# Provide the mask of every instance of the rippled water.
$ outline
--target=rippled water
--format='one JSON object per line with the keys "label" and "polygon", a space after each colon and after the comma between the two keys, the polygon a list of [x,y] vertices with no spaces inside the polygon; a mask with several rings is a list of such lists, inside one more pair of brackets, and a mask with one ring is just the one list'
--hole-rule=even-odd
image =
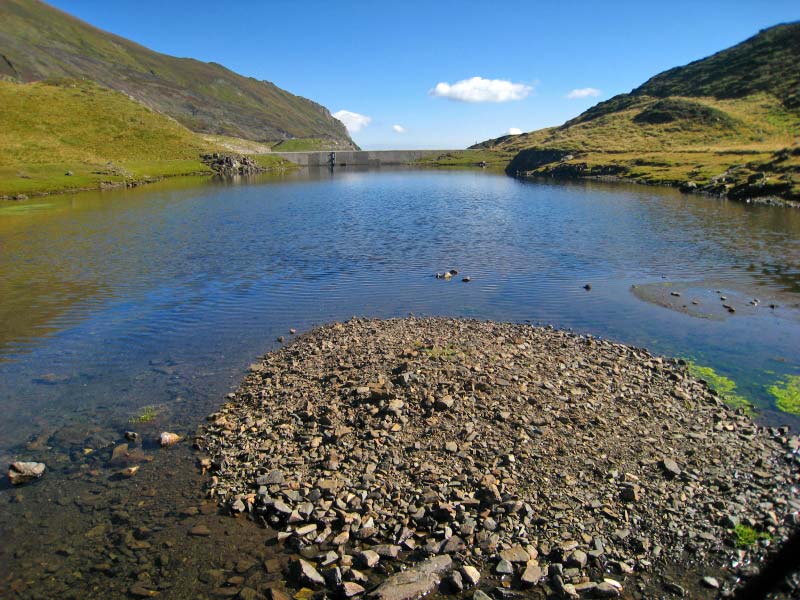
{"label": "rippled water", "polygon": [[[321,322],[358,315],[440,314],[548,323],[647,347],[661,353],[691,357],[738,381],[739,392],[753,399],[774,422],[790,418],[773,414],[765,386],[787,374],[800,374],[800,211],[743,205],[660,190],[616,185],[527,183],[483,172],[382,171],[326,172],[205,185],[176,181],[135,189],[39,199],[0,207],[0,410],[0,459],[20,455],[29,439],[46,439],[69,423],[97,423],[99,436],[114,439],[143,406],[154,406],[163,425],[187,430],[215,406],[256,356],[276,346],[275,338],[293,327],[301,331]],[[709,281],[761,297],[759,308],[721,319],[704,319],[643,301],[630,291],[633,284]],[[436,280],[433,273],[454,267],[461,273],[451,281]],[[778,309],[765,306],[770,297]]]}

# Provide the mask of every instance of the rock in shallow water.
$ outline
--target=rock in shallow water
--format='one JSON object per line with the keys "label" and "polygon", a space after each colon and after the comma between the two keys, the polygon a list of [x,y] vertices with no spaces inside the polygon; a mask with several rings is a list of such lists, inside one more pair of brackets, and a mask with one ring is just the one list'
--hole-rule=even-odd
{"label": "rock in shallow water", "polygon": [[15,462],[10,465],[8,472],[9,479],[13,485],[20,485],[37,479],[43,476],[46,469],[46,464],[37,462]]}
{"label": "rock in shallow water", "polygon": [[159,441],[161,447],[166,447],[171,446],[181,441],[183,439],[180,435],[170,432],[163,432],[160,434]]}

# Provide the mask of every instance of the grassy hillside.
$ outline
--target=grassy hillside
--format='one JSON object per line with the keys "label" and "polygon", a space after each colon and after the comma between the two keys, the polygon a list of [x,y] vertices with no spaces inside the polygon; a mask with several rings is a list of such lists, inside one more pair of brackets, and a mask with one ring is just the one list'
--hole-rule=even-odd
{"label": "grassy hillside", "polygon": [[[170,118],[154,111],[120,93],[90,82],[69,80],[23,84],[0,80],[0,196],[62,191],[70,189],[99,187],[103,185],[137,182],[173,175],[212,172],[199,159],[201,153],[219,148],[218,144],[207,141]],[[258,159],[267,166],[281,160],[267,155]]]}
{"label": "grassy hillside", "polygon": [[593,107],[563,125],[514,136],[505,136],[479,144],[472,148],[515,154],[506,170],[512,174],[571,177],[608,176],[627,178],[644,183],[672,184],[737,197],[777,196],[792,200],[800,199],[800,106],[797,95],[800,88],[800,23],[775,26],[736,46],[705,59],[657,75],[631,93],[618,95]]}
{"label": "grassy hillside", "polygon": [[332,116],[323,106],[285,91],[271,83],[241,76],[218,64],[160,54],[128,40],[97,29],[38,0],[1,0],[0,5],[0,74],[25,82],[57,78],[84,78],[123,92],[156,110],[172,117],[193,131],[263,142],[273,142],[293,138],[322,138],[333,148],[355,148],[343,124]]}

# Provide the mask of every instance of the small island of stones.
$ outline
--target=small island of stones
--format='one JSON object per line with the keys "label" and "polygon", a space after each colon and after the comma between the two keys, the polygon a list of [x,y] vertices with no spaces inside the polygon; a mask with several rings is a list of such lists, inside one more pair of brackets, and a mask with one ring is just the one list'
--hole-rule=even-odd
{"label": "small island of stones", "polygon": [[784,541],[798,524],[799,440],[783,428],[759,427],[744,410],[729,407],[703,382],[690,375],[682,361],[654,356],[645,350],[551,328],[457,319],[412,318],[387,320],[357,319],[316,328],[251,366],[249,376],[197,433],[202,467],[209,470],[208,493],[226,513],[253,521],[253,534],[285,549],[282,588],[272,588],[272,598],[357,597],[403,600],[431,594],[455,594],[474,598],[619,597],[730,595],[742,577],[752,575],[771,547]]}

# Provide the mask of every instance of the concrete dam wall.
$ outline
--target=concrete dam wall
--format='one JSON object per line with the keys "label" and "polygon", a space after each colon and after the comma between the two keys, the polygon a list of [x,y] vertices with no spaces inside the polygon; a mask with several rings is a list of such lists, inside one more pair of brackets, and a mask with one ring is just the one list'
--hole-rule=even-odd
{"label": "concrete dam wall", "polygon": [[425,157],[439,155],[449,151],[447,150],[387,150],[383,151],[334,151],[292,152],[275,152],[272,153],[298,165],[313,167],[326,166],[345,166],[349,165],[356,166],[367,166],[378,167],[382,165],[401,165],[408,164]]}

